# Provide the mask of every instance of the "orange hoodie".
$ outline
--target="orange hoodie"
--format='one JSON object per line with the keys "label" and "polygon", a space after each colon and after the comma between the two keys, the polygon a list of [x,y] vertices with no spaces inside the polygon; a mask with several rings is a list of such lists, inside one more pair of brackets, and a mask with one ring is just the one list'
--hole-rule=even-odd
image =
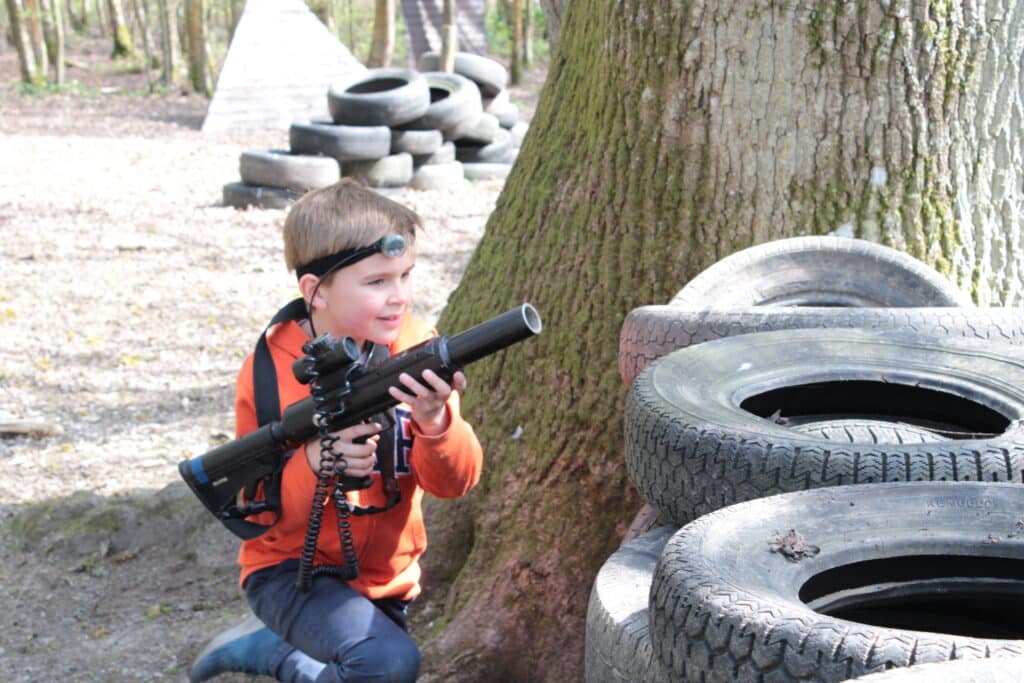
{"label": "orange hoodie", "polygon": [[[420,592],[418,559],[426,547],[426,535],[420,507],[424,490],[439,498],[454,498],[464,495],[478,482],[482,463],[482,449],[470,425],[459,416],[459,396],[453,393],[448,402],[451,423],[445,433],[433,436],[422,435],[405,405],[396,406],[396,473],[401,491],[401,502],[386,513],[349,517],[360,569],[359,576],[349,584],[370,599],[389,597],[411,599]],[[251,573],[301,555],[316,481],[305,454],[305,446],[299,446],[284,467],[281,485],[281,509],[277,523],[262,536],[243,542],[239,552],[242,584]],[[275,367],[282,412],[289,405],[309,397],[309,387],[298,382],[292,374],[291,363],[302,355],[301,346],[309,339],[296,322],[284,322],[268,332],[267,339]],[[250,353],[238,374],[235,410],[237,437],[257,429],[252,373],[253,357]],[[329,499],[325,506],[314,565],[343,565],[334,506]],[[392,355],[437,334],[426,323],[406,314],[396,340],[389,348]],[[350,504],[365,506],[386,504],[379,473],[374,472],[371,488],[348,493]]]}

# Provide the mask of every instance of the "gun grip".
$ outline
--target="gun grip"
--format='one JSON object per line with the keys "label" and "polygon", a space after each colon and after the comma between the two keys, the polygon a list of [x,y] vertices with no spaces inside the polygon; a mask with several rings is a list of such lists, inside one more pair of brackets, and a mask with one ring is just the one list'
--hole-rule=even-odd
{"label": "gun grip", "polygon": [[348,491],[367,489],[371,487],[372,483],[372,479],[369,475],[364,477],[341,477],[339,481],[343,490]]}

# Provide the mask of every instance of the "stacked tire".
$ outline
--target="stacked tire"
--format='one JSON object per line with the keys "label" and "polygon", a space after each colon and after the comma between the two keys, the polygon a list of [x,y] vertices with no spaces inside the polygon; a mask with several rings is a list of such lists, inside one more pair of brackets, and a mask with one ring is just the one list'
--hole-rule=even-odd
{"label": "stacked tire", "polygon": [[[927,628],[915,606],[935,593],[963,588],[973,604],[984,604],[988,584],[970,572],[1000,566],[997,591],[1023,594],[1024,534],[1024,310],[975,308],[943,276],[907,255],[876,244],[838,237],[807,237],[764,244],[723,259],[689,282],[667,305],[637,308],[625,319],[620,340],[620,373],[629,388],[625,414],[626,460],[631,479],[664,525],[626,543],[598,573],[588,611],[586,668],[588,681],[664,680],[711,681],[838,681],[890,668],[960,657],[985,657],[1024,652],[1024,630],[994,631],[969,617],[980,633],[913,634]],[[1013,521],[979,520],[997,530],[992,537],[949,538],[957,517],[941,513],[935,502],[988,500],[993,495]],[[864,510],[880,519],[898,509],[904,517],[887,521],[893,538],[838,542],[863,524]],[[807,585],[839,585],[853,576],[875,576],[847,589],[831,603],[804,605]],[[904,621],[848,623],[874,619],[870,600],[881,600],[889,614],[904,610]],[[782,593],[766,589],[792,562],[804,568]],[[907,569],[912,565],[948,567],[948,575],[922,577]],[[953,551],[973,560],[958,564],[939,561]],[[722,542],[741,523],[750,536]],[[803,539],[820,554],[799,555]],[[628,554],[629,578],[620,568]]]}
{"label": "stacked tire", "polygon": [[438,54],[428,52],[420,57],[421,71],[393,68],[372,69],[330,87],[326,95],[330,119],[294,122],[289,129],[289,150],[248,150],[240,156],[241,182],[224,186],[224,204],[237,207],[284,208],[308,190],[330,185],[343,176],[353,177],[385,194],[406,186],[422,190],[459,190],[466,180],[506,178],[528,128],[509,98],[506,68],[494,60],[470,53],[457,53],[454,73],[437,71]]}

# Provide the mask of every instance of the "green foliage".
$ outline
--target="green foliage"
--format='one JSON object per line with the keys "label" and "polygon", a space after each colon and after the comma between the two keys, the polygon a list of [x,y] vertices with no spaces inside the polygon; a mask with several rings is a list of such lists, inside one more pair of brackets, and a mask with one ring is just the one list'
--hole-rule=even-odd
{"label": "green foliage", "polygon": [[95,96],[100,94],[99,88],[92,86],[87,86],[76,80],[71,80],[61,85],[57,85],[49,82],[39,83],[18,83],[18,90],[19,94],[24,96],[41,97],[58,94],[80,95],[87,96]]}
{"label": "green foliage", "polygon": [[[510,19],[511,11],[511,0],[503,0],[495,4],[485,17],[485,30],[486,46],[488,53],[505,57],[511,57],[513,29]],[[528,5],[532,14],[534,59],[543,62],[549,61],[550,49],[546,36],[545,21],[542,9],[539,3],[531,0],[523,3]]]}

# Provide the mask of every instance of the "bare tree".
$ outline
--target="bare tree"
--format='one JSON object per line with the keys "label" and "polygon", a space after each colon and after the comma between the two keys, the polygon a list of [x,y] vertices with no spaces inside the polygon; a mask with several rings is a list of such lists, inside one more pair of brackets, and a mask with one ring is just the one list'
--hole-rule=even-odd
{"label": "bare tree", "polygon": [[455,55],[458,50],[458,37],[456,21],[456,0],[443,0],[442,29],[442,43],[439,61],[439,70],[450,73],[454,71],[454,63]]}
{"label": "bare tree", "polygon": [[153,66],[154,54],[153,44],[148,21],[146,6],[144,0],[129,0],[132,8],[136,23],[139,28],[143,43],[145,62],[144,70],[146,76],[148,91],[153,92],[153,83],[151,71]]}
{"label": "bare tree", "polygon": [[209,83],[207,67],[207,50],[206,46],[204,6],[203,0],[185,0],[186,16],[186,28],[189,82],[193,90],[200,94],[209,95],[211,90]]}
{"label": "bare tree", "polygon": [[135,57],[135,49],[130,30],[127,22],[122,0],[107,0],[108,13],[113,42],[112,58]]}
{"label": "bare tree", "polygon": [[622,456],[624,388],[616,370],[621,321],[636,306],[665,303],[689,279],[730,253],[755,243],[840,229],[906,251],[934,266],[983,305],[1019,305],[1024,301],[1023,166],[1020,140],[1024,137],[1024,53],[1017,47],[1024,30],[1024,2],[995,0],[948,3],[802,1],[755,6],[745,3],[667,3],[660,0],[572,0],[531,129],[482,239],[438,324],[440,330],[459,331],[525,300],[534,302],[546,320],[544,333],[520,347],[474,365],[462,412],[477,429],[487,454],[484,480],[467,499],[427,503],[431,550],[425,557],[426,605],[445,627],[423,643],[424,681],[581,680],[586,608],[595,573],[619,543],[641,502],[628,480]]}
{"label": "bare tree", "polygon": [[393,54],[396,37],[395,32],[396,14],[395,0],[375,0],[375,14],[372,41],[369,57],[367,61],[367,66],[374,67],[384,67],[390,65]]}
{"label": "bare tree", "polygon": [[44,37],[48,59],[53,71],[53,83],[59,87],[65,83],[65,43],[64,26],[61,9],[61,0],[39,0],[39,8],[42,14],[42,20]]}
{"label": "bare tree", "polygon": [[41,84],[46,83],[49,67],[49,61],[42,25],[42,11],[38,0],[23,0],[23,9],[22,16],[26,26],[31,50],[33,54],[36,70],[31,79],[32,83]]}
{"label": "bare tree", "polygon": [[510,69],[510,83],[516,85],[521,82],[522,74],[523,29],[523,5],[522,0],[512,0],[510,10],[511,14],[512,34]]}
{"label": "bare tree", "polygon": [[10,24],[10,34],[18,56],[19,67],[22,81],[27,84],[36,83],[39,72],[32,47],[25,15],[24,7],[21,0],[6,0],[6,5],[8,12]]}
{"label": "bare tree", "polygon": [[157,9],[161,31],[161,46],[162,58],[161,83],[166,87],[173,87],[176,82],[176,70],[180,60],[179,43],[177,39],[178,30],[177,26],[176,3],[172,0],[158,0]]}

